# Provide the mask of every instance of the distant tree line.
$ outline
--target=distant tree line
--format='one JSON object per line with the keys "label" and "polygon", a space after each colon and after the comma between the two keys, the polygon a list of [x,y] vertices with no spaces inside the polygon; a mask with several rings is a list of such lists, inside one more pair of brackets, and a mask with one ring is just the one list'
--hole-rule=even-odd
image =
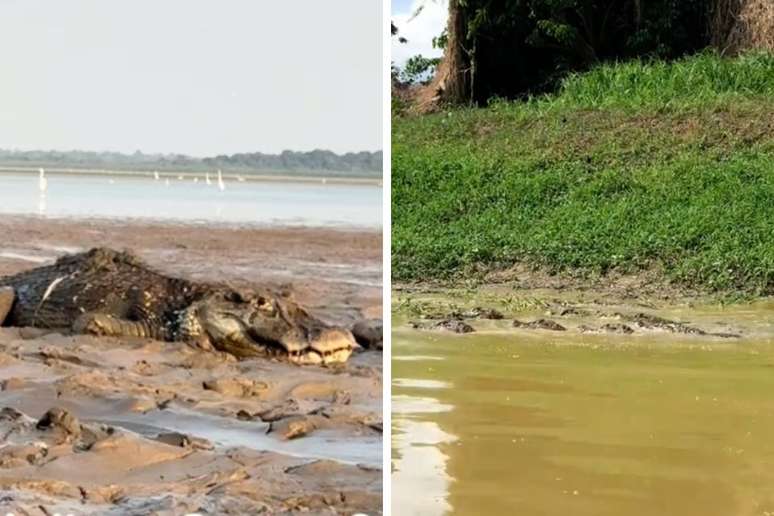
{"label": "distant tree line", "polygon": [[199,158],[178,154],[145,154],[139,151],[131,154],[112,152],[68,151],[32,151],[0,150],[0,163],[25,164],[58,164],[64,166],[146,168],[168,169],[172,168],[191,169],[236,169],[259,172],[342,172],[375,176],[381,176],[382,168],[382,151],[339,154],[326,150],[317,150],[306,152],[285,151],[280,154],[246,153]]}
{"label": "distant tree line", "polygon": [[211,167],[239,167],[272,170],[307,170],[362,171],[380,172],[382,168],[382,152],[367,152],[349,153],[341,155],[325,150],[316,150],[308,152],[301,152],[285,151],[278,155],[255,153],[241,153],[228,156],[224,155],[203,159],[202,163]]}

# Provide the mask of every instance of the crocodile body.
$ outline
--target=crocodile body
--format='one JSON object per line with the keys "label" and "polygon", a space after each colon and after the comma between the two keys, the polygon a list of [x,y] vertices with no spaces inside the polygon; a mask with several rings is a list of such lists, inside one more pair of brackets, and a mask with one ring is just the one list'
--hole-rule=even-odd
{"label": "crocodile body", "polygon": [[61,257],[56,263],[0,279],[0,289],[11,290],[14,296],[10,310],[0,324],[7,326],[28,326],[121,337],[140,337],[171,341],[187,341],[229,352],[241,358],[264,355],[285,357],[297,363],[325,363],[346,361],[355,342],[348,330],[332,327],[313,317],[296,303],[267,292],[241,292],[222,285],[202,283],[171,277],[153,270],[131,253],[96,247],[88,252]]}

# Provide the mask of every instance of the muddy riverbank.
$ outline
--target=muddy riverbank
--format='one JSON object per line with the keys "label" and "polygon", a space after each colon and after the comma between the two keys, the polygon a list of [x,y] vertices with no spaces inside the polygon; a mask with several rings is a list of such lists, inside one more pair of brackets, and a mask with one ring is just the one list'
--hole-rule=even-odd
{"label": "muddy riverbank", "polygon": [[658,291],[632,288],[632,279],[614,279],[605,287],[597,288],[595,283],[566,283],[560,280],[550,283],[539,280],[515,283],[507,282],[455,288],[429,285],[399,285],[393,288],[392,310],[398,320],[415,329],[450,333],[501,332],[525,335],[546,333],[558,336],[605,336],[656,337],[663,336],[712,338],[718,340],[773,339],[774,333],[774,297],[727,303],[718,298],[674,287]]}
{"label": "muddy riverbank", "polygon": [[[157,341],[69,336],[29,329],[1,328],[0,333],[0,473],[0,511],[21,514],[184,514],[190,512],[241,514],[262,510],[281,513],[337,511],[379,513],[381,506],[382,353],[364,350],[340,368],[299,367],[270,360],[236,361],[230,356]],[[270,229],[38,219],[6,216],[0,222],[0,276],[49,262],[62,254],[99,245],[132,249],[152,266],[172,275],[245,285],[266,285],[287,291],[321,317],[339,325],[381,314],[381,236],[376,232],[303,229]],[[65,416],[45,418],[50,409]]]}

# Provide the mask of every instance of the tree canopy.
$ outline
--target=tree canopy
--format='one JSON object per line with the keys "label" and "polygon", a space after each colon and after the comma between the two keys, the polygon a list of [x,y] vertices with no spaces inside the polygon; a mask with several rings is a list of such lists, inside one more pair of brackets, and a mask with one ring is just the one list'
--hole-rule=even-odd
{"label": "tree canopy", "polygon": [[[712,45],[722,50],[729,48],[728,39],[739,32],[738,24],[745,19],[746,6],[765,0],[449,0],[449,26],[437,40],[446,45],[444,58],[430,87],[433,93],[453,102],[485,102],[494,97],[515,97],[554,90],[561,80],[570,72],[587,69],[597,63],[635,58],[672,59],[690,54]],[[766,22],[774,25],[774,18]],[[755,17],[760,24],[761,15]]]}

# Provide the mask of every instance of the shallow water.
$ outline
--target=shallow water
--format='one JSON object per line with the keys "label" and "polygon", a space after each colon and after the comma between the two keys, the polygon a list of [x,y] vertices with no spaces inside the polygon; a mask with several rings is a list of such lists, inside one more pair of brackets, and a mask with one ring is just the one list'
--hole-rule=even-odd
{"label": "shallow water", "polygon": [[171,431],[184,433],[208,440],[217,446],[228,448],[235,447],[244,447],[259,450],[269,450],[291,456],[320,459],[328,459],[351,464],[363,464],[373,467],[382,467],[381,439],[373,436],[352,437],[339,435],[330,431],[319,431],[302,439],[284,440],[266,434],[269,423],[246,422],[204,414],[179,408],[173,410],[162,411],[149,415],[126,415],[119,417],[108,415],[90,418],[96,421],[127,429],[149,437]]}
{"label": "shallow water", "polygon": [[[374,467],[382,467],[382,441],[380,435],[349,435],[333,430],[319,430],[301,439],[285,440],[267,433],[270,424],[258,421],[243,421],[230,417],[223,417],[175,405],[163,410],[154,410],[145,413],[127,410],[124,402],[98,399],[59,398],[52,383],[46,382],[37,385],[0,394],[0,407],[12,407],[31,415],[41,415],[54,405],[70,410],[84,421],[102,423],[127,430],[151,438],[161,433],[180,432],[210,441],[213,445],[223,448],[243,447],[255,450],[275,452],[290,456],[314,459],[327,459],[350,464],[362,464]],[[36,364],[20,364],[2,367],[1,378],[34,376],[39,370]]]}
{"label": "shallow water", "polygon": [[530,335],[496,332],[459,336],[399,329],[393,332],[393,513],[404,515],[464,514],[577,515],[774,515],[774,342],[770,338],[743,340],[733,344],[687,338],[672,341],[662,337],[616,338]]}
{"label": "shallow water", "polygon": [[262,181],[227,181],[225,191],[220,191],[214,182],[208,187],[203,178],[195,184],[191,178],[180,180],[175,176],[170,179],[167,187],[165,177],[157,181],[150,177],[133,178],[120,176],[48,174],[48,187],[45,195],[40,195],[38,174],[0,173],[0,214],[19,214],[52,217],[135,219],[147,219],[189,222],[291,226],[319,226],[377,228],[381,227],[381,204],[382,188],[375,185],[363,185]]}

